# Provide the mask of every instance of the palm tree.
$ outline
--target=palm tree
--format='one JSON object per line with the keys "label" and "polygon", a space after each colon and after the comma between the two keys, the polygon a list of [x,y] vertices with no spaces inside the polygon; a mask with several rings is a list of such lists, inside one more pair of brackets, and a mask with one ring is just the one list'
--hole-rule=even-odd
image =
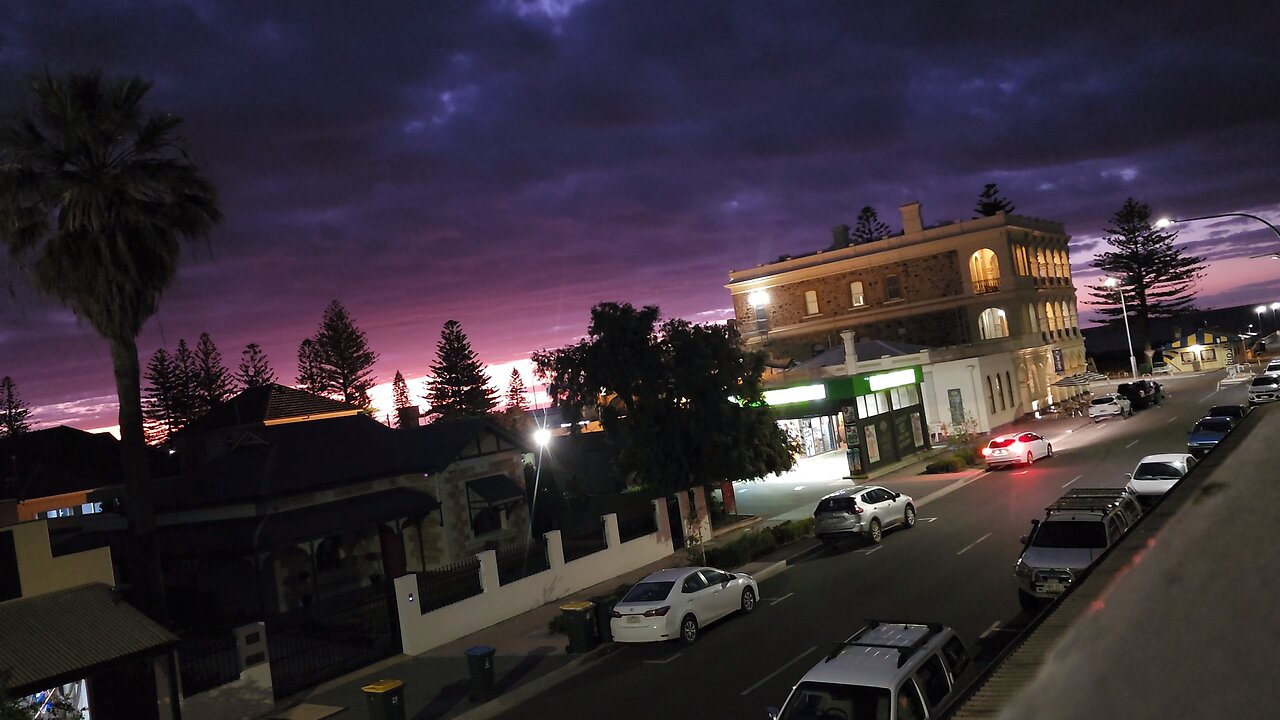
{"label": "palm tree", "polygon": [[153,84],[136,77],[103,79],[98,72],[60,76],[47,73],[30,78],[34,99],[31,109],[0,129],[0,239],[37,286],[90,324],[109,344],[119,403],[119,421],[128,518],[132,533],[132,601],[155,618],[164,619],[167,613],[155,536],[154,504],[143,433],[137,336],[175,276],[181,249],[179,241],[206,236],[222,218],[214,185],[200,173],[187,152],[185,141],[175,133],[182,121],[171,114],[144,114],[141,103]]}

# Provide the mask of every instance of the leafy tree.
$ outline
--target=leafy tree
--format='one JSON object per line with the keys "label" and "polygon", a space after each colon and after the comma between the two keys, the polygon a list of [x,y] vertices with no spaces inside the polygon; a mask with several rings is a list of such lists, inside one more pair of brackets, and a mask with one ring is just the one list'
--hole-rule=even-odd
{"label": "leafy tree", "polygon": [[197,417],[220,403],[224,402],[235,394],[234,380],[229,370],[224,366],[222,357],[208,333],[202,333],[199,339],[194,353],[195,367],[195,376],[193,382],[197,400]]}
{"label": "leafy tree", "polygon": [[396,370],[393,380],[393,404],[396,409],[409,407],[411,403],[406,380],[400,371]]}
{"label": "leafy tree", "polygon": [[729,326],[695,325],[678,319],[659,324],[659,308],[648,306],[638,310],[628,304],[603,303],[593,308],[587,339],[560,349],[534,353],[538,374],[549,381],[548,391],[570,420],[580,419],[583,407],[597,407],[605,430],[619,446],[619,468],[635,473],[646,484],[668,492],[730,480],[755,478],[791,468],[794,448],[763,401],[764,356],[741,350],[735,330]]}
{"label": "leafy tree", "polygon": [[1096,310],[1113,326],[1121,323],[1122,307],[1133,315],[1132,330],[1138,345],[1147,350],[1152,349],[1148,322],[1153,318],[1172,317],[1193,310],[1196,282],[1204,276],[1204,258],[1190,255],[1174,245],[1178,232],[1162,232],[1153,226],[1150,207],[1129,197],[1120,210],[1113,215],[1109,226],[1104,229],[1106,242],[1115,249],[1098,255],[1092,265],[1105,275],[1115,279],[1124,293],[1123,304],[1116,287],[1093,285],[1087,287],[1096,302]]}
{"label": "leafy tree", "polygon": [[443,326],[440,340],[437,345],[436,358],[431,367],[431,377],[424,397],[431,405],[429,412],[441,419],[452,419],[481,416],[491,413],[497,404],[497,392],[488,385],[488,378],[459,322],[455,320],[448,320]]}
{"label": "leafy tree", "polygon": [[880,240],[892,233],[890,226],[880,220],[876,211],[871,206],[865,206],[859,213],[849,237],[854,245],[859,245]]}
{"label": "leafy tree", "polygon": [[177,409],[177,396],[180,391],[179,386],[178,369],[172,355],[162,348],[154,353],[148,362],[143,376],[148,385],[143,391],[144,433],[149,444],[161,445],[167,443],[172,434],[186,424]]}
{"label": "leafy tree", "polygon": [[169,113],[145,114],[141,105],[152,84],[135,77],[105,79],[98,73],[55,75],[48,73],[31,78],[34,106],[0,129],[0,239],[30,274],[35,286],[66,306],[108,341],[117,390],[126,507],[133,546],[128,598],[150,616],[163,620],[167,611],[155,533],[154,502],[143,431],[140,366],[135,339],[175,277],[183,240],[205,237],[222,218],[214,185],[196,168],[186,144],[177,133],[182,119]]}
{"label": "leafy tree", "polygon": [[5,375],[0,381],[0,438],[12,438],[24,434],[30,430],[29,418],[31,413],[29,406],[20,398],[15,384],[11,377]]}
{"label": "leafy tree", "polygon": [[245,389],[265,386],[276,382],[276,375],[271,367],[265,354],[257,343],[248,343],[242,353],[241,361],[235,379]]}
{"label": "leafy tree", "polygon": [[298,352],[298,368],[296,382],[302,389],[317,395],[328,395],[328,385],[326,377],[326,371],[321,358],[321,351],[314,339],[308,338],[301,342]]}
{"label": "leafy tree", "polygon": [[978,201],[974,211],[981,217],[992,216],[1000,212],[1012,213],[1015,206],[1006,198],[999,196],[999,192],[995,183],[989,183],[984,185],[984,190],[979,194]]}
{"label": "leafy tree", "polygon": [[320,385],[323,389],[323,394],[360,407],[369,407],[371,403],[368,393],[376,384],[371,369],[379,357],[369,348],[366,334],[358,328],[341,303],[334,299],[325,310],[318,333],[313,339],[320,375]]}
{"label": "leafy tree", "polygon": [[523,413],[528,409],[528,403],[526,397],[527,390],[523,379],[517,368],[512,368],[507,391],[505,398],[505,403],[508,410],[514,410]]}

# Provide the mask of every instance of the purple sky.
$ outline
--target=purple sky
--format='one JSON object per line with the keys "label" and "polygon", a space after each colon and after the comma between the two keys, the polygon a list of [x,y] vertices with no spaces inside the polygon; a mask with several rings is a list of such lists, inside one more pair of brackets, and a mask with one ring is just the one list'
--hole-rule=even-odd
{"label": "purple sky", "polygon": [[[870,204],[898,231],[898,205],[919,199],[926,224],[969,218],[982,184],[996,181],[1022,214],[1060,220],[1070,233],[1079,286],[1109,216],[1131,195],[1174,217],[1245,210],[1280,222],[1280,114],[1274,101],[1280,7],[1267,4],[1153,4],[1150,10],[1085,5],[895,3],[881,10],[831,3],[556,0],[365,3],[0,0],[0,113],[24,106],[23,74],[42,67],[140,74],[156,81],[148,107],[177,113],[222,196],[226,219],[207,244],[190,248],[175,284],[139,340],[142,357],[208,331],[233,366],[246,342],[261,343],[283,381],[292,382],[299,340],[314,332],[326,303],[340,298],[382,357],[375,370],[386,383],[397,368],[414,379],[426,373],[444,320],[458,319],[484,362],[504,366],[583,333],[592,304],[606,299],[660,305],[665,315],[718,321],[728,315],[727,272],[826,246],[831,228]],[[34,295],[7,258],[0,262],[0,375],[12,375],[39,424],[114,425],[114,388],[106,345],[67,311]],[[1280,243],[1258,223],[1243,221],[1186,225],[1179,239],[1213,260],[1200,303],[1221,306],[1280,299],[1280,262],[1247,259]]]}

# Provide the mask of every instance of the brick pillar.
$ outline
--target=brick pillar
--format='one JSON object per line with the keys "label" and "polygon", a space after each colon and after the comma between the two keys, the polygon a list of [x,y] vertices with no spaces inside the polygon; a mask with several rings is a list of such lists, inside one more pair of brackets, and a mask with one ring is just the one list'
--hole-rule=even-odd
{"label": "brick pillar", "polygon": [[713,532],[706,495],[706,491],[704,486],[699,485],[693,489],[694,505],[697,514],[696,525],[704,541],[711,538]]}
{"label": "brick pillar", "polygon": [[736,499],[732,481],[721,482],[722,501],[724,509],[727,514],[737,514]]}

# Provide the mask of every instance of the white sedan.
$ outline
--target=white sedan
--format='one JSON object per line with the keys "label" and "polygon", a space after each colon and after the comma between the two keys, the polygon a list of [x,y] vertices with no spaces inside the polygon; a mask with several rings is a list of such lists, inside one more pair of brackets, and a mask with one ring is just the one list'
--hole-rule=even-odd
{"label": "white sedan", "polygon": [[1140,499],[1153,499],[1167,492],[1195,466],[1195,458],[1188,453],[1150,455],[1142,458],[1132,473],[1128,474],[1129,481],[1128,486]]}
{"label": "white sedan", "polygon": [[697,640],[700,628],[737,611],[748,613],[753,612],[759,597],[758,585],[754,579],[744,573],[729,573],[709,567],[685,567],[661,570],[646,577],[633,587],[613,608],[610,628],[615,642],[657,642],[677,639],[687,644]]}
{"label": "white sedan", "polygon": [[1053,456],[1053,449],[1047,439],[1033,432],[1021,432],[1001,435],[990,440],[986,447],[982,448],[981,453],[989,469],[1004,465],[1012,465],[1023,463],[1030,466],[1035,460]]}

